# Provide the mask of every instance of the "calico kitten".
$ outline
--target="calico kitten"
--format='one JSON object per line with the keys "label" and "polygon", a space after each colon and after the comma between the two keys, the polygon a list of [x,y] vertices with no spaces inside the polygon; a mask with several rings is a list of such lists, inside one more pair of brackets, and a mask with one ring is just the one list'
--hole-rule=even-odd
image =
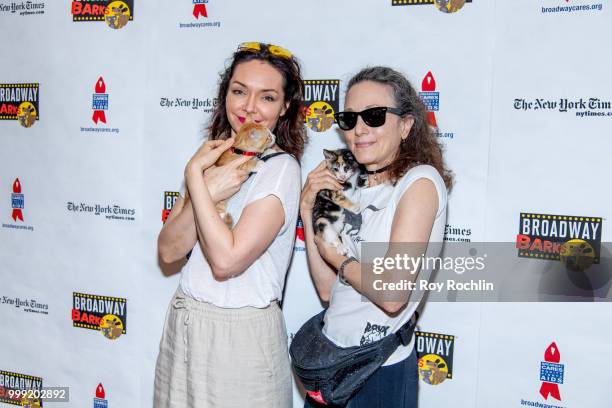
{"label": "calico kitten", "polygon": [[[252,173],[258,171],[264,163],[257,158],[265,151],[273,146],[275,142],[275,136],[268,128],[262,125],[254,123],[245,123],[237,133],[233,146],[222,154],[215,164],[217,166],[221,166],[239,158],[243,155],[253,156],[253,158],[240,166],[240,169],[247,170]],[[228,227],[233,228],[233,221],[232,217],[226,210],[227,204],[227,200],[223,200],[216,204],[217,211]]]}
{"label": "calico kitten", "polygon": [[358,204],[353,203],[345,194],[353,191],[355,186],[355,179],[359,174],[359,164],[351,152],[347,149],[333,150],[335,151],[324,150],[327,167],[343,184],[343,191],[338,191],[323,189],[317,195],[313,209],[313,225],[316,236],[334,246],[339,254],[346,255],[349,249],[343,244],[339,234],[346,226],[345,220],[354,218],[354,214],[358,214],[359,208]]}

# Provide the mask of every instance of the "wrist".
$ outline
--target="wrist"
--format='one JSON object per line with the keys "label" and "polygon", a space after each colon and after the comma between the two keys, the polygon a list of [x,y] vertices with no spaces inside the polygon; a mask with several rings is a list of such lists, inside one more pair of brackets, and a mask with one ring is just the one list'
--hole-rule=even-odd
{"label": "wrist", "polygon": [[354,262],[358,262],[356,258],[352,256],[350,257],[345,257],[344,262],[343,260],[337,269],[338,271],[338,276],[341,283],[345,285],[349,285],[349,284],[346,280],[345,274],[346,270],[349,265],[350,264]]}

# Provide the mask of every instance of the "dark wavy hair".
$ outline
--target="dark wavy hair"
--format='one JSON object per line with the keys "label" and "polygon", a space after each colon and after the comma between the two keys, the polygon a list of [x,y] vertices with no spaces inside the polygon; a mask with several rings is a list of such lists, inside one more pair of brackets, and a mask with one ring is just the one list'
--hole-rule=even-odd
{"label": "dark wavy hair", "polygon": [[285,151],[291,154],[299,161],[302,156],[307,137],[304,125],[304,85],[301,75],[300,65],[295,57],[278,56],[271,53],[267,44],[261,44],[262,48],[260,51],[239,50],[234,53],[229,64],[220,75],[217,104],[213,112],[208,130],[209,140],[226,139],[231,136],[231,128],[226,111],[226,97],[228,92],[229,84],[235,69],[239,64],[254,60],[265,61],[278,70],[283,77],[284,102],[290,102],[284,115],[279,118],[273,132],[276,137],[276,144]]}
{"label": "dark wavy hair", "polygon": [[391,68],[382,66],[364,68],[349,80],[347,92],[355,85],[364,81],[372,81],[391,87],[396,106],[403,111],[405,115],[409,115],[414,118],[414,123],[407,138],[401,142],[399,150],[395,159],[390,166],[389,173],[390,179],[395,183],[411,168],[421,164],[428,164],[437,169],[443,179],[448,190],[452,189],[453,181],[453,174],[444,164],[442,148],[436,137],[437,129],[430,126],[427,120],[427,109],[414,88],[403,74]]}

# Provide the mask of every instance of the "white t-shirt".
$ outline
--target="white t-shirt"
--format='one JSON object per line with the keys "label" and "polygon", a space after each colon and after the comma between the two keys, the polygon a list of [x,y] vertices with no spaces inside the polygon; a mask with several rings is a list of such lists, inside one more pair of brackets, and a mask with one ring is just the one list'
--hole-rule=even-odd
{"label": "white t-shirt", "polygon": [[[389,242],[393,218],[398,204],[404,193],[416,180],[423,178],[431,180],[435,185],[438,195],[438,207],[429,242],[442,242],[446,219],[447,192],[443,179],[434,167],[427,165],[420,165],[411,169],[393,186],[387,183],[360,189],[355,196],[360,203],[362,222],[357,234],[350,236],[343,232],[342,241],[347,244],[350,254],[361,261],[361,241],[372,242]],[[342,284],[337,279],[333,286],[329,306],[325,315],[324,334],[338,346],[346,347],[369,344],[397,331],[414,313],[422,297],[422,293],[412,293],[409,303],[397,317],[390,317],[377,306],[364,297],[351,286]],[[409,345],[399,347],[383,365],[390,365],[401,361],[409,356],[414,346],[414,337]],[[437,256],[441,245],[429,245],[426,256]],[[431,270],[421,269],[417,278],[430,280]]]}
{"label": "white t-shirt", "polygon": [[238,276],[222,281],[217,281],[213,276],[210,266],[202,252],[199,243],[196,244],[187,263],[183,268],[180,285],[184,292],[195,299],[224,308],[237,308],[249,306],[263,308],[269,305],[272,301],[281,299],[287,270],[293,250],[301,187],[301,175],[299,163],[287,153],[269,159],[263,163],[263,168],[255,174],[250,176],[238,192],[228,200],[226,209],[231,215],[236,225],[244,207],[257,200],[270,195],[276,196],[281,202],[284,212],[284,223],[280,231],[272,243],[266,250],[248,269]]}

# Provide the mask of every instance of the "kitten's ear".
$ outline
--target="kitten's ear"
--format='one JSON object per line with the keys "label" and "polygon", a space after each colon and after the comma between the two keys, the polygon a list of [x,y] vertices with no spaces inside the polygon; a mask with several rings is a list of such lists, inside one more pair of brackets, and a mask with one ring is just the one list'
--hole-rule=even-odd
{"label": "kitten's ear", "polygon": [[330,150],[324,149],[323,151],[324,155],[327,160],[334,160],[336,157],[336,153]]}

